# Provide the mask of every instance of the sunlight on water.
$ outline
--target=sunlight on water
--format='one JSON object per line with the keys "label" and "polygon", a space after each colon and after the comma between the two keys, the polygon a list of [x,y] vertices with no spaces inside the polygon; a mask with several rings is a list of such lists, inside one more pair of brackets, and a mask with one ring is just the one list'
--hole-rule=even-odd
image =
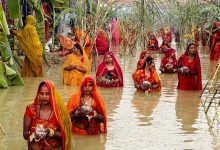
{"label": "sunlight on water", "polygon": [[[156,64],[156,68],[160,76],[163,88],[161,92],[151,93],[148,94],[136,92],[133,83],[131,75],[135,71],[137,61],[139,57],[139,53],[134,57],[128,55],[122,56],[115,52],[124,73],[124,87],[112,89],[104,88],[99,88],[100,92],[103,97],[107,109],[108,127],[108,134],[99,136],[85,136],[73,135],[73,150],[87,149],[91,150],[136,149],[208,149],[219,148],[219,138],[209,131],[206,119],[204,112],[199,100],[200,92],[190,91],[179,91],[176,89],[177,85],[177,74],[160,74],[159,67],[162,54],[153,54]],[[20,150],[27,149],[27,145],[22,135],[23,117],[24,112],[27,105],[33,102],[37,89],[38,84],[45,79],[49,79],[54,82],[66,104],[70,96],[78,89],[74,87],[62,85],[62,65],[58,65],[50,68],[44,67],[44,78],[23,78],[25,83],[25,87],[10,87],[7,89],[0,89],[0,122],[6,134],[5,137],[0,129],[0,150]],[[209,62],[209,56],[207,51],[201,49],[200,54],[202,65],[203,86],[206,83],[214,71],[216,62]],[[179,57],[181,52],[177,52]],[[93,75],[96,73],[93,70]],[[101,63],[101,56],[99,61]]]}

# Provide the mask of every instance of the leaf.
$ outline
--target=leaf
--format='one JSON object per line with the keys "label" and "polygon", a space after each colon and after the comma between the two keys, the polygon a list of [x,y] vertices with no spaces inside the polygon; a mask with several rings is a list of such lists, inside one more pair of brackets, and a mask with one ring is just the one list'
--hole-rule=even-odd
{"label": "leaf", "polygon": [[5,35],[9,35],[10,34],[8,26],[6,19],[5,14],[3,10],[2,5],[0,5],[0,24],[2,28]]}
{"label": "leaf", "polygon": [[20,0],[7,0],[7,4],[9,12],[9,17],[13,19],[20,18],[20,13],[21,15],[20,10]]}

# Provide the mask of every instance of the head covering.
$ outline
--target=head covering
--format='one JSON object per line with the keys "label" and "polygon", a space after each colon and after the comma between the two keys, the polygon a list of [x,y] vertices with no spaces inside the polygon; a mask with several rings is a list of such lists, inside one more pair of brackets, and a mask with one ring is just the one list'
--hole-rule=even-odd
{"label": "head covering", "polygon": [[73,41],[69,38],[64,35],[65,34],[60,34],[56,37],[59,39],[60,43],[61,44],[63,48],[68,49],[72,49],[74,46],[74,41]]}
{"label": "head covering", "polygon": [[123,81],[123,75],[120,65],[119,65],[117,60],[114,55],[111,51],[109,51],[105,53],[102,63],[99,65],[96,73],[96,78],[98,78],[98,79],[102,77],[102,76],[106,74],[105,73],[104,71],[106,67],[106,61],[105,63],[106,57],[107,55],[111,55],[112,57],[113,65],[116,70],[116,71],[118,75],[118,79],[120,80],[120,85],[118,86],[123,86],[124,82]]}
{"label": "head covering", "polygon": [[35,20],[34,16],[30,15],[28,15],[26,19],[26,26],[27,24],[35,26],[36,24],[36,18]]}
{"label": "head covering", "polygon": [[106,110],[103,99],[102,100],[101,96],[98,91],[95,81],[93,77],[89,75],[86,75],[84,78],[84,79],[81,84],[78,92],[73,95],[72,95],[67,104],[67,108],[69,112],[70,113],[78,107],[80,103],[80,99],[81,95],[83,92],[83,87],[89,83],[90,82],[91,82],[93,86],[92,95],[94,100],[97,105],[98,112],[104,117],[104,133],[107,133],[107,121]]}
{"label": "head covering", "polygon": [[50,96],[49,100],[57,121],[59,125],[60,130],[62,135],[62,150],[70,150],[71,146],[71,122],[69,114],[66,108],[62,99],[54,85],[51,81],[47,80],[41,82],[38,88],[37,94],[34,101],[35,105],[39,104],[39,102],[38,95],[40,91],[40,87],[43,83],[46,85],[50,92]]}
{"label": "head covering", "polygon": [[96,40],[96,47],[99,55],[103,55],[104,54],[108,51],[109,51],[109,42],[108,37],[105,31],[101,29],[98,31],[98,34]]}
{"label": "head covering", "polygon": [[[169,62],[168,58],[174,53],[174,54],[177,52],[172,48],[168,48],[170,49],[166,51],[165,54],[164,58],[160,61],[165,65]],[[177,67],[177,61],[176,56],[174,56],[173,59],[173,63],[174,67]]]}
{"label": "head covering", "polygon": [[145,53],[149,52],[150,53],[150,57],[151,55],[150,51],[146,50],[145,50],[141,52],[140,55],[139,59],[143,59],[145,55]]}

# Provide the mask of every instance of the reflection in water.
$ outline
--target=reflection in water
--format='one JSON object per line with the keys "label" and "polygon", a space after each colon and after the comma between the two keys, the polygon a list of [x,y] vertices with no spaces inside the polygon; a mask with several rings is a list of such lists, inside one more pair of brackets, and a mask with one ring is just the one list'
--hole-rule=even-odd
{"label": "reflection in water", "polygon": [[100,94],[102,95],[105,105],[106,108],[108,108],[107,110],[108,122],[111,121],[111,116],[116,112],[114,112],[116,108],[117,108],[122,97],[122,94],[123,88],[103,88],[99,87]]}
{"label": "reflection in water", "polygon": [[197,131],[198,129],[192,126],[195,124],[196,120],[198,117],[198,108],[200,103],[200,99],[199,98],[200,92],[192,91],[183,91],[179,90],[178,93],[178,95],[176,101],[176,108],[175,106],[177,121],[180,122],[181,122],[182,126],[181,125],[181,130],[185,132],[182,133],[187,134],[191,134],[195,133],[196,129]]}
{"label": "reflection in water", "polygon": [[92,136],[87,136],[77,135],[73,135],[73,142],[72,146],[73,145],[72,149],[77,150],[105,150],[106,136],[105,134],[100,134],[102,135]]}
{"label": "reflection in water", "polygon": [[152,125],[152,123],[153,117],[151,116],[157,105],[161,95],[161,92],[157,92],[151,93],[148,95],[142,92],[136,91],[134,94],[134,96],[132,102],[134,106],[135,106],[138,111],[137,113],[142,115],[144,116],[138,117],[141,123],[138,125],[144,126],[148,126]]}

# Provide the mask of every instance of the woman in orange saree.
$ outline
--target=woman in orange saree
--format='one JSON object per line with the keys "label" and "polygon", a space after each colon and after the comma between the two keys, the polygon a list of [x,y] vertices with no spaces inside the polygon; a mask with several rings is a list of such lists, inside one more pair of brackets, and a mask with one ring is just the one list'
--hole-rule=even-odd
{"label": "woman in orange saree", "polygon": [[106,51],[105,57],[104,55],[103,61],[98,67],[96,74],[96,81],[98,86],[103,87],[122,87],[124,85],[123,80],[123,74],[121,68],[116,59],[114,55],[111,51],[107,52]]}
{"label": "woman in orange saree", "polygon": [[73,50],[72,50],[74,46],[74,41],[67,37],[63,34],[59,34],[57,37],[60,43],[60,47],[59,51],[61,52],[60,54],[61,56],[65,56],[73,52]]}
{"label": "woman in orange saree", "polygon": [[90,73],[90,67],[91,65],[89,60],[87,56],[80,45],[78,44],[74,44],[74,48],[73,53],[72,53],[68,55],[67,56],[66,60],[63,66],[63,83],[67,85],[78,86],[80,85],[85,75]]}
{"label": "woman in orange saree", "polygon": [[153,91],[160,91],[161,89],[161,84],[160,79],[157,72],[156,72],[153,60],[153,58],[149,56],[145,61],[143,66],[142,66],[141,70],[138,70],[134,72],[132,76],[134,83],[135,88],[139,89],[138,90],[150,92]]}
{"label": "woman in orange saree", "polygon": [[[77,27],[73,27],[72,31],[74,36],[75,36],[74,41],[74,42],[82,45],[85,52],[88,58],[90,59],[92,51],[92,50],[94,43],[92,40],[92,38],[90,38],[88,33],[87,32],[82,30],[80,32],[79,29]],[[82,42],[84,43],[81,43]]]}
{"label": "woman in orange saree", "polygon": [[30,15],[26,17],[26,24],[22,31],[20,31],[12,30],[12,31],[16,36],[23,51],[25,56],[24,65],[22,69],[21,75],[23,76],[32,77],[37,77],[42,76],[42,58],[43,48],[38,35],[35,25],[36,25],[36,21],[34,17]]}
{"label": "woman in orange saree", "polygon": [[137,64],[137,70],[141,70],[143,65],[144,65],[145,62],[148,56],[151,56],[151,53],[147,50],[145,50],[140,53],[140,57]]}
{"label": "woman in orange saree", "polygon": [[210,44],[210,60],[218,60],[220,55],[220,23],[215,23],[217,22],[213,23],[213,28]]}
{"label": "woman in orange saree", "polygon": [[200,59],[195,44],[192,43],[188,45],[186,51],[180,57],[178,61],[178,85],[177,89],[182,90],[202,90],[202,83],[201,68]]}
{"label": "woman in orange saree", "polygon": [[38,88],[37,94],[33,103],[27,106],[25,111],[24,118],[23,133],[24,139],[28,141],[28,150],[56,150],[54,149],[71,150],[71,121],[66,108],[63,101],[54,85],[50,80],[46,80],[41,82]]}
{"label": "woman in orange saree", "polygon": [[107,133],[107,124],[106,109],[104,105],[104,103],[98,91],[95,81],[92,76],[85,76],[84,80],[81,85],[79,91],[73,95],[72,95],[67,104],[67,108],[71,117],[72,125],[72,132],[76,134],[87,135],[95,135],[103,133]]}

